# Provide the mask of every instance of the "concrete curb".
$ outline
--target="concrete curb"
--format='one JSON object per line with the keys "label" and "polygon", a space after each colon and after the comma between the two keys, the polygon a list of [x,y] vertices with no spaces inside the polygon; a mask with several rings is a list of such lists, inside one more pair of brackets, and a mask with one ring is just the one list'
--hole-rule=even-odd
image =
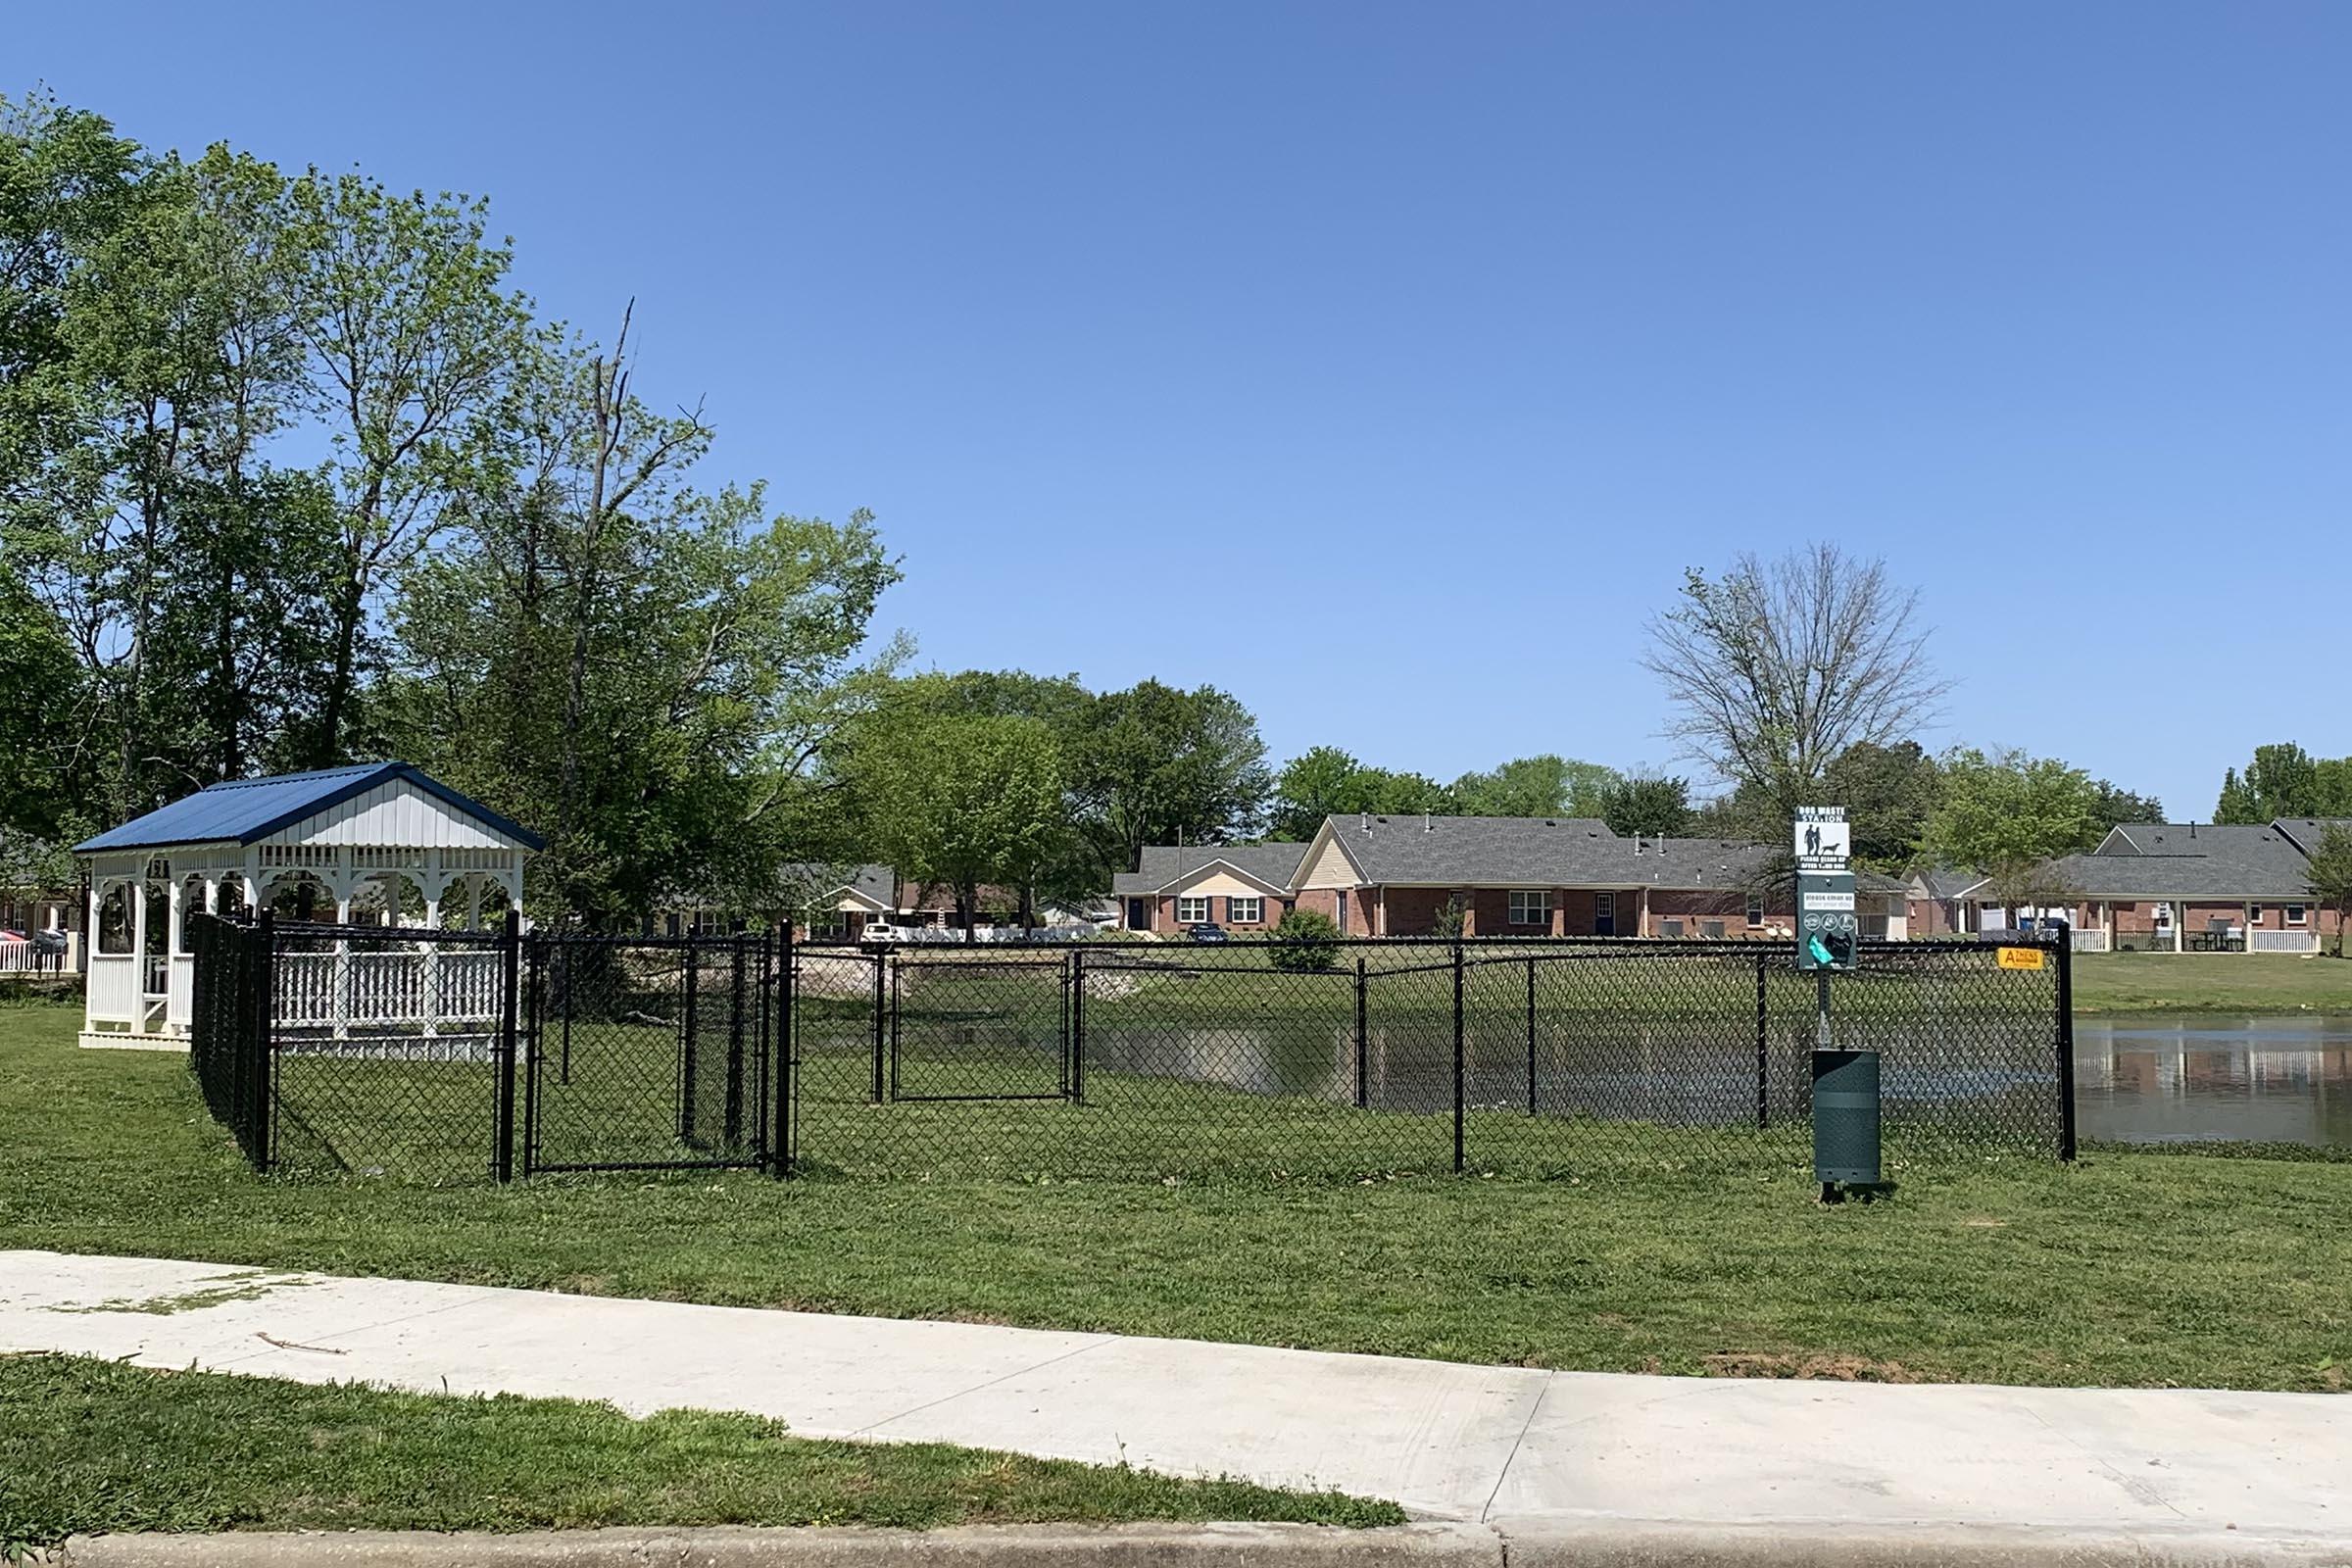
{"label": "concrete curb", "polygon": [[412,1532],[76,1536],[49,1559],[65,1568],[1074,1568],[1080,1564],[1126,1568],[2352,1568],[2352,1542],[2251,1538],[2232,1532],[2115,1533],[1931,1525],[1899,1530],[1835,1525],[1697,1526],[1610,1519],[1543,1519],[1494,1526],[1440,1522],[1362,1531],[1278,1523],[965,1527],[929,1532],[858,1529],[612,1529],[505,1535]]}
{"label": "concrete curb", "polygon": [[1149,1523],[1107,1526],[1038,1525],[954,1528],[928,1532],[847,1528],[665,1530],[629,1528],[503,1535],[410,1532],[104,1536],[72,1538],[57,1559],[71,1568],[1062,1568],[1099,1564],[1116,1568],[1504,1568],[1500,1537],[1483,1526],[1442,1523],[1357,1530],[1303,1525],[1248,1523]]}

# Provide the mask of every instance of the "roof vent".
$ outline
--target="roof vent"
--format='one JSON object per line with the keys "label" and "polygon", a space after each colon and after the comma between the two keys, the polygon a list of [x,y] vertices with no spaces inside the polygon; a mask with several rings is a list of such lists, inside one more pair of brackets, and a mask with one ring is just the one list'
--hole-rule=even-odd
{"label": "roof vent", "polygon": [[1426,809],[1423,813],[1423,828],[1425,833],[1434,831],[1431,815]]}
{"label": "roof vent", "polygon": [[1636,857],[1640,857],[1644,853],[1642,835],[1638,831],[1634,836],[1634,845],[1633,852]]}
{"label": "roof vent", "polygon": [[1370,833],[1371,821],[1368,812],[1359,812],[1359,830],[1366,833]]}

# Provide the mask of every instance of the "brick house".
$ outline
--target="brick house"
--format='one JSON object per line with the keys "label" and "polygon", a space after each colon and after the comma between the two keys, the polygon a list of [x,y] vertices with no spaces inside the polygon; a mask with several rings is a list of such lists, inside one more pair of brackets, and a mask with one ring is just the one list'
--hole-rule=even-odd
{"label": "brick house", "polygon": [[1295,905],[1294,882],[1305,846],[1295,842],[1272,842],[1247,846],[1148,846],[1142,850],[1137,870],[1114,877],[1112,892],[1122,927],[1167,935],[1196,924],[1214,923],[1240,936],[1268,932]]}
{"label": "brick house", "polygon": [[[2314,953],[2334,935],[2339,917],[2319,906],[2309,891],[2309,859],[2333,822],[2307,818],[2246,825],[2154,823],[2118,825],[2089,853],[2057,858],[2044,868],[2047,881],[2066,892],[2064,905],[2033,912],[2066,916],[2072,923],[2078,948],[2094,951]],[[1932,873],[1949,878],[1947,906],[1966,933],[2009,928],[2029,911],[2006,908],[1982,875],[1953,891],[1967,874]],[[1928,875],[1913,878],[1913,909],[1919,910]]]}
{"label": "brick house", "polygon": [[[1793,888],[1771,874],[1779,853],[1762,845],[1717,839],[1619,837],[1597,819],[1355,815],[1327,817],[1301,858],[1295,882],[1297,906],[1325,911],[1349,935],[1414,936],[1435,933],[1448,909],[1460,906],[1465,936],[1788,937],[1793,929]],[[1898,940],[1908,934],[1908,915],[1900,884],[1865,874],[1860,887],[1864,935]]]}

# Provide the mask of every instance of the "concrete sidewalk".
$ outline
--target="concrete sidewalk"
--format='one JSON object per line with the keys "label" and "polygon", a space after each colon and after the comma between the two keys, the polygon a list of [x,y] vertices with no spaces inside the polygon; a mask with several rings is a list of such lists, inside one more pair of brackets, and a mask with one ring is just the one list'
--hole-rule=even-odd
{"label": "concrete sidewalk", "polygon": [[1388,1497],[1431,1518],[1494,1522],[1648,1521],[1679,1527],[1976,1527],[2154,1538],[2243,1532],[2241,1539],[2352,1543],[2352,1397],[2307,1395],[1864,1385],[1564,1373],[1102,1335],[766,1311],[244,1269],[216,1264],[0,1251],[0,1349],[49,1349],[318,1382],[356,1380],[422,1390],[601,1398],[637,1414],[672,1406],[751,1410],[782,1419],[802,1436],[921,1440]]}

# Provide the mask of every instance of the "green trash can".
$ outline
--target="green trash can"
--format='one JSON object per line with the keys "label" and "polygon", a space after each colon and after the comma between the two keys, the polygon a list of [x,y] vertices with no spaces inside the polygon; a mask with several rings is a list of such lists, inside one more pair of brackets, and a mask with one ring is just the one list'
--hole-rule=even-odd
{"label": "green trash can", "polygon": [[1815,1177],[1823,1185],[1876,1186],[1881,1183],[1880,1054],[1873,1051],[1815,1050],[1812,1054],[1812,1096]]}

